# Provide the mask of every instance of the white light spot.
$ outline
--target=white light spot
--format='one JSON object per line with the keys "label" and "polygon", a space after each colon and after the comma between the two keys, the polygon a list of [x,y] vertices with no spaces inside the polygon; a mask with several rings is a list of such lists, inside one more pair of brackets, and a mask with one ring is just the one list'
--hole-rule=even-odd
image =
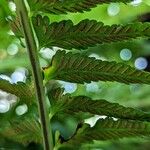
{"label": "white light spot", "polygon": [[0,90],[0,99],[8,96],[9,94],[7,92]]}
{"label": "white light spot", "polygon": [[141,4],[142,2],[142,0],[133,0],[130,4],[134,6],[137,6]]}
{"label": "white light spot", "polygon": [[[5,92],[1,90],[0,91],[0,99],[5,99],[8,101],[5,103],[9,102],[10,106],[14,103],[16,102],[17,98],[16,96],[9,93]],[[1,79],[9,81],[11,84],[12,82],[11,78],[5,75],[1,74],[0,77],[0,81]],[[6,103],[6,105],[7,105],[7,104]]]}
{"label": "white light spot", "polygon": [[0,74],[0,79],[6,80],[10,82],[11,83],[12,82],[11,78],[6,75],[2,74]]}
{"label": "white light spot", "polygon": [[16,6],[14,2],[9,2],[9,6],[10,10],[14,12],[15,10],[16,12]]}
{"label": "white light spot", "polygon": [[28,74],[28,70],[27,69],[23,67],[20,67],[18,68],[14,71],[22,73],[24,75]]}
{"label": "white light spot", "polygon": [[92,82],[88,84],[84,84],[86,85],[86,91],[89,92],[98,92],[100,90],[98,84],[96,82]]}
{"label": "white light spot", "polygon": [[24,104],[19,106],[18,106],[15,111],[18,116],[20,116],[24,114],[28,111],[28,108],[26,104]]}
{"label": "white light spot", "polygon": [[13,31],[11,30],[6,33],[9,35],[15,36],[13,35],[15,35]]}
{"label": "white light spot", "polygon": [[98,55],[98,54],[93,53],[88,56],[90,57],[94,57],[95,58],[103,61],[107,59],[106,58]]}
{"label": "white light spot", "polygon": [[13,19],[12,16],[7,16],[5,19],[8,21],[12,20]]}
{"label": "white light spot", "polygon": [[118,121],[118,119],[114,117],[111,118],[115,121]]}
{"label": "white light spot", "polygon": [[122,60],[127,61],[131,59],[132,58],[132,54],[131,50],[127,49],[122,49],[120,53],[120,56]]}
{"label": "white light spot", "polygon": [[116,16],[120,11],[120,5],[117,3],[112,3],[108,6],[107,11],[109,16]]}
{"label": "white light spot", "polygon": [[18,53],[18,46],[15,44],[10,44],[7,49],[7,53],[10,55],[14,55]]}
{"label": "white light spot", "polygon": [[10,94],[8,95],[10,96],[6,97],[9,102],[11,106],[15,104],[14,103],[18,102],[17,101],[17,97],[14,95]]}
{"label": "white light spot", "polygon": [[11,79],[12,79],[12,83],[23,82],[27,81],[26,80],[26,77],[24,73],[16,71],[13,73],[12,72]]}
{"label": "white light spot", "polygon": [[4,98],[8,96],[9,94],[7,92],[0,90],[0,98]]}
{"label": "white light spot", "polygon": [[71,93],[75,92],[77,88],[77,84],[68,82],[60,81],[59,80],[60,85],[61,83],[65,90],[64,92],[67,93]]}
{"label": "white light spot", "polygon": [[145,69],[148,65],[148,61],[143,57],[140,57],[136,59],[135,62],[135,66],[137,69],[141,70]]}
{"label": "white light spot", "polygon": [[100,56],[94,53],[93,53],[89,55],[89,57],[93,57],[97,59],[100,59]]}
{"label": "white light spot", "polygon": [[57,52],[53,50],[48,48],[43,48],[40,50],[40,54],[41,54],[43,58],[47,59],[51,59],[55,54]]}
{"label": "white light spot", "polygon": [[64,49],[57,47],[53,47],[54,52],[55,51],[62,50]]}
{"label": "white light spot", "polygon": [[8,100],[4,99],[1,99],[0,102],[0,113],[4,113],[8,112],[10,108],[10,104]]}
{"label": "white light spot", "polygon": [[84,122],[88,124],[92,127],[94,126],[99,119],[104,119],[108,116],[103,116],[95,115],[95,116],[88,119],[85,119]]}

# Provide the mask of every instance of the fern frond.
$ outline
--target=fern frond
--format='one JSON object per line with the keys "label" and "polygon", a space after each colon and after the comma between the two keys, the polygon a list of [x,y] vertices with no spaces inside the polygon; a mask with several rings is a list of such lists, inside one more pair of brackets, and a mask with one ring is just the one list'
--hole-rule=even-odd
{"label": "fern frond", "polygon": [[116,25],[108,26],[110,25],[105,25],[101,22],[98,22],[94,20],[89,20],[87,19],[80,22],[76,25],[73,25],[73,24],[72,20],[62,21],[58,23],[54,22],[55,23],[50,24],[49,19],[47,16],[43,17],[39,15],[35,17],[33,17],[33,23],[39,43],[40,48],[45,47],[50,47],[55,46],[67,49],[73,49],[71,48],[81,49],[85,49],[88,47],[94,46],[97,44],[107,43],[114,42],[122,41],[126,40],[133,39],[140,37],[145,37],[150,36],[150,23],[136,23],[124,25]]}
{"label": "fern frond", "polygon": [[150,121],[150,113],[147,113],[140,110],[129,107],[125,107],[116,103],[111,103],[105,100],[92,100],[91,98],[84,96],[71,97],[69,96],[63,96],[61,100],[56,103],[52,109],[53,113],[53,114],[58,113],[61,111],[66,113],[71,114],[82,112],[88,112],[92,114],[99,115],[104,115],[109,117],[113,117],[117,118],[135,120],[139,120],[144,121],[142,120],[149,121]]}
{"label": "fern frond", "polygon": [[86,56],[79,53],[75,54],[70,53],[72,52],[67,53],[64,51],[57,51],[57,52],[53,58],[50,66],[44,69],[45,80],[47,81],[51,79],[61,80],[66,81],[72,82],[81,83],[87,82],[88,83],[92,81],[99,81],[97,80],[106,81],[115,81],[125,83],[127,84],[132,83],[141,83],[150,84],[150,74],[147,72],[137,70],[129,66],[122,63],[110,62],[106,61],[96,60],[95,58],[91,58]]}
{"label": "fern frond", "polygon": [[48,13],[57,14],[66,14],[68,12],[72,12],[74,13],[79,12],[90,11],[92,7],[93,8],[100,4],[115,2],[120,2],[127,3],[132,1],[130,0],[28,0],[28,2],[30,6],[32,11],[40,11]]}
{"label": "fern frond", "polygon": [[27,144],[31,143],[29,142],[41,143],[42,141],[42,135],[40,127],[40,124],[36,121],[33,119],[26,119],[26,120],[18,122],[13,122],[8,126],[4,128],[6,129],[1,130],[0,133],[2,136],[9,139],[26,145]]}
{"label": "fern frond", "polygon": [[127,120],[120,120],[114,121],[113,119],[108,118],[104,119],[100,119],[96,124],[94,127],[85,126],[82,130],[82,127],[75,136],[67,142],[63,144],[67,145],[74,146],[76,145],[77,147],[84,143],[92,142],[94,140],[107,140],[118,139],[126,137],[137,137],[150,136],[150,123],[146,122],[135,121]]}
{"label": "fern frond", "polygon": [[5,80],[4,80],[0,78],[0,90],[2,90],[9,93],[13,94],[21,98],[33,98],[34,96],[34,92],[31,90],[33,90],[30,85],[26,84],[22,82],[19,82],[15,84],[11,84],[9,81]]}

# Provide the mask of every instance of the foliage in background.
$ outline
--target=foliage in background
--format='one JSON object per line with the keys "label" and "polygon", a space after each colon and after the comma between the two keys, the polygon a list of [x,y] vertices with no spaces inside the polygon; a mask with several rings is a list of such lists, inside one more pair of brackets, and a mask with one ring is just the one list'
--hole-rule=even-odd
{"label": "foliage in background", "polygon": [[[39,3],[35,0],[28,1],[34,16],[32,19],[41,50],[39,54],[41,65],[44,69],[44,79],[47,89],[47,99],[51,100],[50,117],[52,125],[56,147],[63,149],[73,149],[72,145],[76,145],[81,146],[80,149],[92,149],[96,148],[109,149],[112,147],[119,149],[122,142],[128,147],[133,148],[135,147],[129,139],[123,141],[119,142],[100,142],[94,141],[94,144],[90,144],[93,140],[101,140],[116,139],[124,137],[145,135],[148,136],[150,132],[149,122],[149,112],[142,112],[149,111],[149,85],[132,84],[126,85],[118,83],[102,82],[103,81],[117,81],[125,83],[145,83],[149,84],[150,77],[149,73],[137,70],[128,66],[129,64],[133,67],[135,59],[140,56],[144,57],[148,60],[150,52],[150,45],[146,38],[131,41],[130,39],[140,37],[150,37],[150,23],[145,23],[141,24],[133,23],[138,20],[138,16],[148,12],[150,7],[148,1],[143,1],[140,5],[136,6],[119,3],[106,4],[93,8],[91,12],[79,13],[68,13],[66,16],[61,13],[79,11],[88,6],[81,3],[80,7],[66,0],[67,5],[62,2],[54,3],[56,8],[43,2]],[[16,38],[10,31],[10,17],[15,18],[15,12],[11,12],[7,2],[2,0],[0,3],[1,9],[0,14],[1,18],[0,25],[1,30],[0,41],[0,73],[12,77],[13,71],[19,67],[24,67],[28,69],[26,83],[14,83],[13,85],[3,80],[0,80],[0,89],[18,96],[16,101],[8,112],[0,114],[2,122],[0,126],[0,142],[0,147],[9,148],[6,142],[12,142],[11,148],[19,149],[40,148],[42,140],[39,127],[40,125],[37,112],[37,105],[35,99],[30,67],[28,61],[22,32],[18,21],[14,23],[13,30],[17,36]],[[106,116],[109,118],[99,120],[93,128],[88,125],[83,125],[84,120],[95,115]],[[121,59],[119,54],[122,49],[128,49],[132,51],[133,58],[126,62]],[[28,112],[20,116],[16,115],[16,109],[25,103],[28,107]],[[108,10],[110,6],[114,8],[119,6],[120,12],[115,16],[109,16]],[[52,49],[52,56],[56,52],[55,56],[45,57],[42,52],[43,47]],[[79,83],[87,83],[82,85],[78,85],[69,83],[53,81],[53,79]],[[18,46],[18,52],[14,54],[9,50],[15,48],[9,46],[13,44]],[[114,102],[130,107],[138,107],[141,111],[131,108],[126,108],[115,103]],[[145,139],[141,139],[141,145],[149,143]],[[69,50],[72,49],[72,52],[66,53],[62,48]],[[39,10],[43,11],[42,15],[37,15]],[[93,54],[97,59],[87,57]],[[110,117],[121,118],[115,121]],[[115,23],[124,25],[110,26]],[[65,89],[59,89],[61,83]],[[87,84],[91,81],[97,81],[102,80],[97,83],[94,82]],[[126,42],[110,43],[124,40]],[[98,21],[88,21],[95,18]],[[67,84],[72,87],[67,90]],[[132,22],[133,25],[125,25]],[[79,145],[82,143],[89,143],[84,145]],[[80,21],[87,18],[90,20]],[[96,43],[103,44],[95,46]],[[60,21],[64,19],[70,21]],[[73,93],[69,90],[73,88]],[[53,13],[62,15],[57,16]],[[122,61],[124,63],[115,63]],[[82,112],[91,112],[85,114]],[[149,71],[148,65],[146,70]],[[17,141],[18,144],[12,143]],[[105,59],[105,61],[98,60]],[[99,21],[105,24],[99,23]],[[108,100],[108,102],[102,99]],[[130,119],[128,122],[126,119]],[[72,94],[67,94],[69,92]]]}

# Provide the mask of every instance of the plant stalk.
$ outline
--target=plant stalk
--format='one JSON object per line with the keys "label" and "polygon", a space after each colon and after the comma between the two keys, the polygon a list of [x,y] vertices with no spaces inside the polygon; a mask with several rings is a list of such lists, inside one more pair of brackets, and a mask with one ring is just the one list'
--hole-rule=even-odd
{"label": "plant stalk", "polygon": [[43,139],[44,149],[47,150],[53,150],[53,140],[51,127],[49,121],[48,110],[46,106],[46,104],[45,93],[43,84],[42,73],[40,67],[38,55],[37,47],[35,39],[34,34],[28,13],[25,1],[23,0],[15,0],[17,11],[18,14],[20,18],[20,22],[22,26],[22,30],[23,30],[27,48],[30,61],[32,68],[32,72],[34,80],[35,89],[36,93],[36,98],[38,101],[39,114],[41,122],[42,131],[43,135]]}

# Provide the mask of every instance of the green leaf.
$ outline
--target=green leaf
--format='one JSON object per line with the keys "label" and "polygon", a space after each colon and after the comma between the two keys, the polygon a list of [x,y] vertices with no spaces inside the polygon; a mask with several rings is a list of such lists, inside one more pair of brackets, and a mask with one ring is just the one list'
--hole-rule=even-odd
{"label": "green leaf", "polygon": [[32,118],[33,119],[27,119],[23,121],[13,122],[6,126],[5,129],[0,130],[0,132],[1,136],[2,136],[11,140],[22,143],[23,144],[29,144],[30,142],[41,143],[42,141],[42,135],[40,127],[40,124]]}
{"label": "green leaf", "polygon": [[39,15],[37,16],[32,18],[34,27],[39,43],[40,48],[45,47],[51,47],[55,46],[67,49],[77,48],[75,49],[85,49],[89,47],[94,46],[97,44],[115,42],[134,39],[140,37],[149,37],[150,35],[150,23],[136,23],[124,25],[116,25],[108,26],[110,25],[105,25],[101,22],[98,22],[94,20],[89,20],[87,19],[80,22],[76,25],[73,25],[73,22],[70,20],[65,20],[57,23],[57,22],[50,24],[49,18],[45,16],[45,18]]}
{"label": "green leaf", "polygon": [[24,82],[18,82],[15,84],[11,84],[9,81],[5,80],[4,80],[0,78],[0,90],[2,90],[9,93],[13,94],[21,98],[29,98],[27,99],[32,98],[34,97],[33,88],[31,85],[23,83]]}
{"label": "green leaf", "polygon": [[118,139],[126,137],[137,137],[150,136],[150,123],[146,122],[135,121],[127,120],[120,120],[114,121],[113,119],[107,118],[105,119],[101,119],[98,121],[97,122],[95,126],[91,128],[90,126],[85,126],[79,130],[77,134],[71,139],[67,142],[63,144],[66,146],[73,146],[71,145],[78,147],[83,143],[88,143],[93,141],[94,140],[107,140]]}
{"label": "green leaf", "polygon": [[45,82],[46,81],[53,79],[66,81],[80,83],[88,83],[92,81],[100,81],[98,80],[105,81],[115,81],[125,83],[127,84],[132,83],[139,83],[150,84],[150,74],[147,72],[137,70],[125,64],[121,63],[112,62],[97,60],[95,58],[91,58],[87,56],[83,55],[79,53],[75,54],[71,53],[72,52],[67,53],[64,51],[57,51],[57,52],[53,58],[49,67],[45,68],[44,69]]}
{"label": "green leaf", "polygon": [[28,0],[28,2],[32,11],[41,11],[46,13],[59,14],[66,14],[68,12],[75,12],[73,13],[79,12],[90,11],[90,9],[95,7],[100,4],[115,2],[122,2],[124,3],[131,2],[131,0]]}
{"label": "green leaf", "polygon": [[104,115],[109,117],[113,117],[117,118],[135,120],[141,120],[150,121],[150,113],[147,113],[140,110],[129,107],[125,107],[120,105],[116,103],[111,103],[105,100],[92,100],[91,98],[84,96],[71,97],[64,95],[66,96],[62,96],[62,98],[56,103],[52,109],[53,112],[51,113],[56,114],[60,112],[65,112],[72,115],[72,114],[82,112],[88,112],[92,114],[99,115]]}

